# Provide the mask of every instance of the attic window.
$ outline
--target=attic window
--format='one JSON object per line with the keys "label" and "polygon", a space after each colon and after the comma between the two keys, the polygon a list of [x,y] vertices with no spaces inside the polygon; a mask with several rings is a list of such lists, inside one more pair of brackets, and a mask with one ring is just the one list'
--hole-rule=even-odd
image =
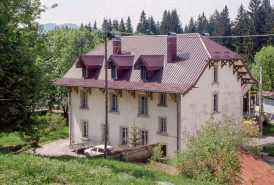
{"label": "attic window", "polygon": [[118,78],[117,72],[118,74],[117,70],[118,71],[116,66],[113,64],[111,65],[112,73],[112,78],[116,80],[117,78],[118,80]]}
{"label": "attic window", "polygon": [[145,65],[141,65],[141,69],[142,77],[143,80],[148,80],[147,75],[148,77],[147,72],[148,72],[146,66]]}
{"label": "attic window", "polygon": [[84,64],[82,68],[83,72],[83,77],[88,77],[88,70],[86,66]]}

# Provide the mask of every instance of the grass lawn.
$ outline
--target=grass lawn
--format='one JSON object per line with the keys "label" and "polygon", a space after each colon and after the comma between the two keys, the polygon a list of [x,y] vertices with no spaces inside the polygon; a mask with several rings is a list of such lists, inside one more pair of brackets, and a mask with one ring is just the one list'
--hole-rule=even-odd
{"label": "grass lawn", "polygon": [[[146,167],[137,164],[107,159],[95,159],[85,158],[81,159],[67,156],[59,157],[45,157],[34,155],[21,153],[17,154],[7,153],[0,153],[0,184],[112,184],[151,184],[156,181],[160,181],[169,182],[175,184],[212,184],[208,182],[200,182],[195,180],[187,179],[177,176],[173,176],[159,171],[147,169]],[[94,175],[91,175],[90,171],[95,171]],[[110,171],[106,172],[106,168],[110,169]]]}
{"label": "grass lawn", "polygon": [[263,129],[263,134],[266,135],[274,135],[274,123],[270,123],[268,126],[264,126]]}
{"label": "grass lawn", "polygon": [[[70,127],[66,126],[61,130],[55,131],[50,132],[49,134],[42,137],[41,136],[40,143],[41,144],[45,144],[45,143],[50,141],[59,139],[64,138],[68,138],[69,136],[69,128]],[[22,141],[18,135],[15,134],[17,133],[12,133],[7,136],[0,137],[0,146],[13,145],[22,145],[27,144],[23,141]]]}

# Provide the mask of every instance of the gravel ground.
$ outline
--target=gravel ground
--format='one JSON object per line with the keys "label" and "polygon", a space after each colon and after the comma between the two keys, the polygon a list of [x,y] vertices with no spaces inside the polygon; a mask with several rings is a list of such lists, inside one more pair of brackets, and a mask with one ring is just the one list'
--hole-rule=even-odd
{"label": "gravel ground", "polygon": [[80,155],[73,152],[69,149],[69,139],[61,139],[44,145],[36,149],[36,154],[50,156],[68,156],[81,157],[85,157],[84,155]]}

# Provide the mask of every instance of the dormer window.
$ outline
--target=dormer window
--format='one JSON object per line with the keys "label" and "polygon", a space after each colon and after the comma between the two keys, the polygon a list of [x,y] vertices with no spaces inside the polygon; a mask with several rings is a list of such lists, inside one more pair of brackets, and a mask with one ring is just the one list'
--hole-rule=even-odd
{"label": "dormer window", "polygon": [[148,79],[147,76],[148,78],[147,71],[148,73],[146,66],[145,65],[141,65],[142,74],[142,78],[143,80],[147,80]]}
{"label": "dormer window", "polygon": [[83,72],[83,77],[88,77],[88,70],[86,66],[84,64],[82,68]]}
{"label": "dormer window", "polygon": [[113,64],[111,65],[112,73],[112,78],[116,80],[117,78],[118,80],[118,72],[117,67]]}
{"label": "dormer window", "polygon": [[163,69],[164,57],[164,55],[141,55],[136,62],[134,66],[134,69],[137,70],[139,69],[140,71],[141,76],[140,76],[143,81],[148,81],[153,77],[155,73]]}

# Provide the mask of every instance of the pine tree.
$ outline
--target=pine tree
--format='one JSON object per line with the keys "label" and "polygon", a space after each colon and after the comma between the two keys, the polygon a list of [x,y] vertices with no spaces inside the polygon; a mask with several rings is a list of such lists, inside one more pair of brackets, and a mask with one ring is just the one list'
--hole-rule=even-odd
{"label": "pine tree", "polygon": [[183,32],[185,33],[188,33],[188,26],[186,24]]}
{"label": "pine tree", "polygon": [[151,15],[148,19],[149,29],[149,34],[151,34],[156,35],[157,33],[157,29],[155,23],[155,22],[152,16]]}
{"label": "pine tree", "polygon": [[[247,11],[245,10],[243,5],[241,3],[241,6],[239,7],[237,16],[234,23],[235,27],[233,30],[233,34],[236,35],[248,35],[249,33],[249,20]],[[246,53],[250,52],[248,50],[248,40],[244,38],[236,38],[234,42],[235,46],[236,46],[236,50],[235,51],[239,54],[244,56],[249,54]]]}
{"label": "pine tree", "polygon": [[84,28],[83,22],[82,24],[81,22],[80,29]]}
{"label": "pine tree", "polygon": [[125,32],[126,31],[125,24],[123,20],[123,17],[120,22],[119,29],[120,32]]}
{"label": "pine tree", "polygon": [[119,24],[117,19],[114,19],[113,22],[112,27],[113,25],[113,29],[116,29],[114,30],[119,31]]}
{"label": "pine tree", "polygon": [[162,21],[161,20],[160,34],[163,35],[167,34],[171,29],[171,16],[170,11],[166,11],[166,9],[163,14]]}
{"label": "pine tree", "polygon": [[129,33],[133,33],[133,30],[131,20],[129,15],[126,23],[126,32]]}
{"label": "pine tree", "polygon": [[93,26],[93,30],[97,29],[97,26],[96,19]]}
{"label": "pine tree", "polygon": [[[108,29],[107,28],[108,24],[106,19],[104,17],[102,25],[102,30]],[[106,22],[107,25],[105,25]]]}
{"label": "pine tree", "polygon": [[182,33],[183,31],[182,32],[181,22],[179,18],[179,14],[178,16],[177,11],[175,8],[173,11],[172,9],[171,15],[171,19],[170,24],[171,22],[171,27],[170,31],[177,33]]}
{"label": "pine tree", "polygon": [[156,28],[156,35],[159,35],[160,33],[160,26],[161,26],[159,21],[157,21]]}
{"label": "pine tree", "polygon": [[149,27],[147,18],[146,17],[146,13],[143,11],[142,10],[138,25],[137,26],[136,30],[140,33],[145,33],[143,34],[147,33],[148,30],[149,32]]}
{"label": "pine tree", "polygon": [[110,18],[108,21],[108,26],[107,26],[109,31],[112,31],[113,29],[112,22]]}
{"label": "pine tree", "polygon": [[195,24],[193,18],[192,16],[189,22],[188,29],[188,33],[195,33],[196,29],[195,31]]}
{"label": "pine tree", "polygon": [[89,31],[92,31],[91,23],[89,21],[87,28],[88,26]]}
{"label": "pine tree", "polygon": [[208,22],[206,17],[203,11],[202,15],[199,15],[197,20],[196,23],[196,32],[199,33],[207,33],[208,31]]}
{"label": "pine tree", "polygon": [[212,13],[214,14],[210,16],[208,24],[208,31],[210,35],[214,35],[215,29],[216,26],[219,20],[219,17],[220,15],[217,9],[216,9],[214,13]]}

